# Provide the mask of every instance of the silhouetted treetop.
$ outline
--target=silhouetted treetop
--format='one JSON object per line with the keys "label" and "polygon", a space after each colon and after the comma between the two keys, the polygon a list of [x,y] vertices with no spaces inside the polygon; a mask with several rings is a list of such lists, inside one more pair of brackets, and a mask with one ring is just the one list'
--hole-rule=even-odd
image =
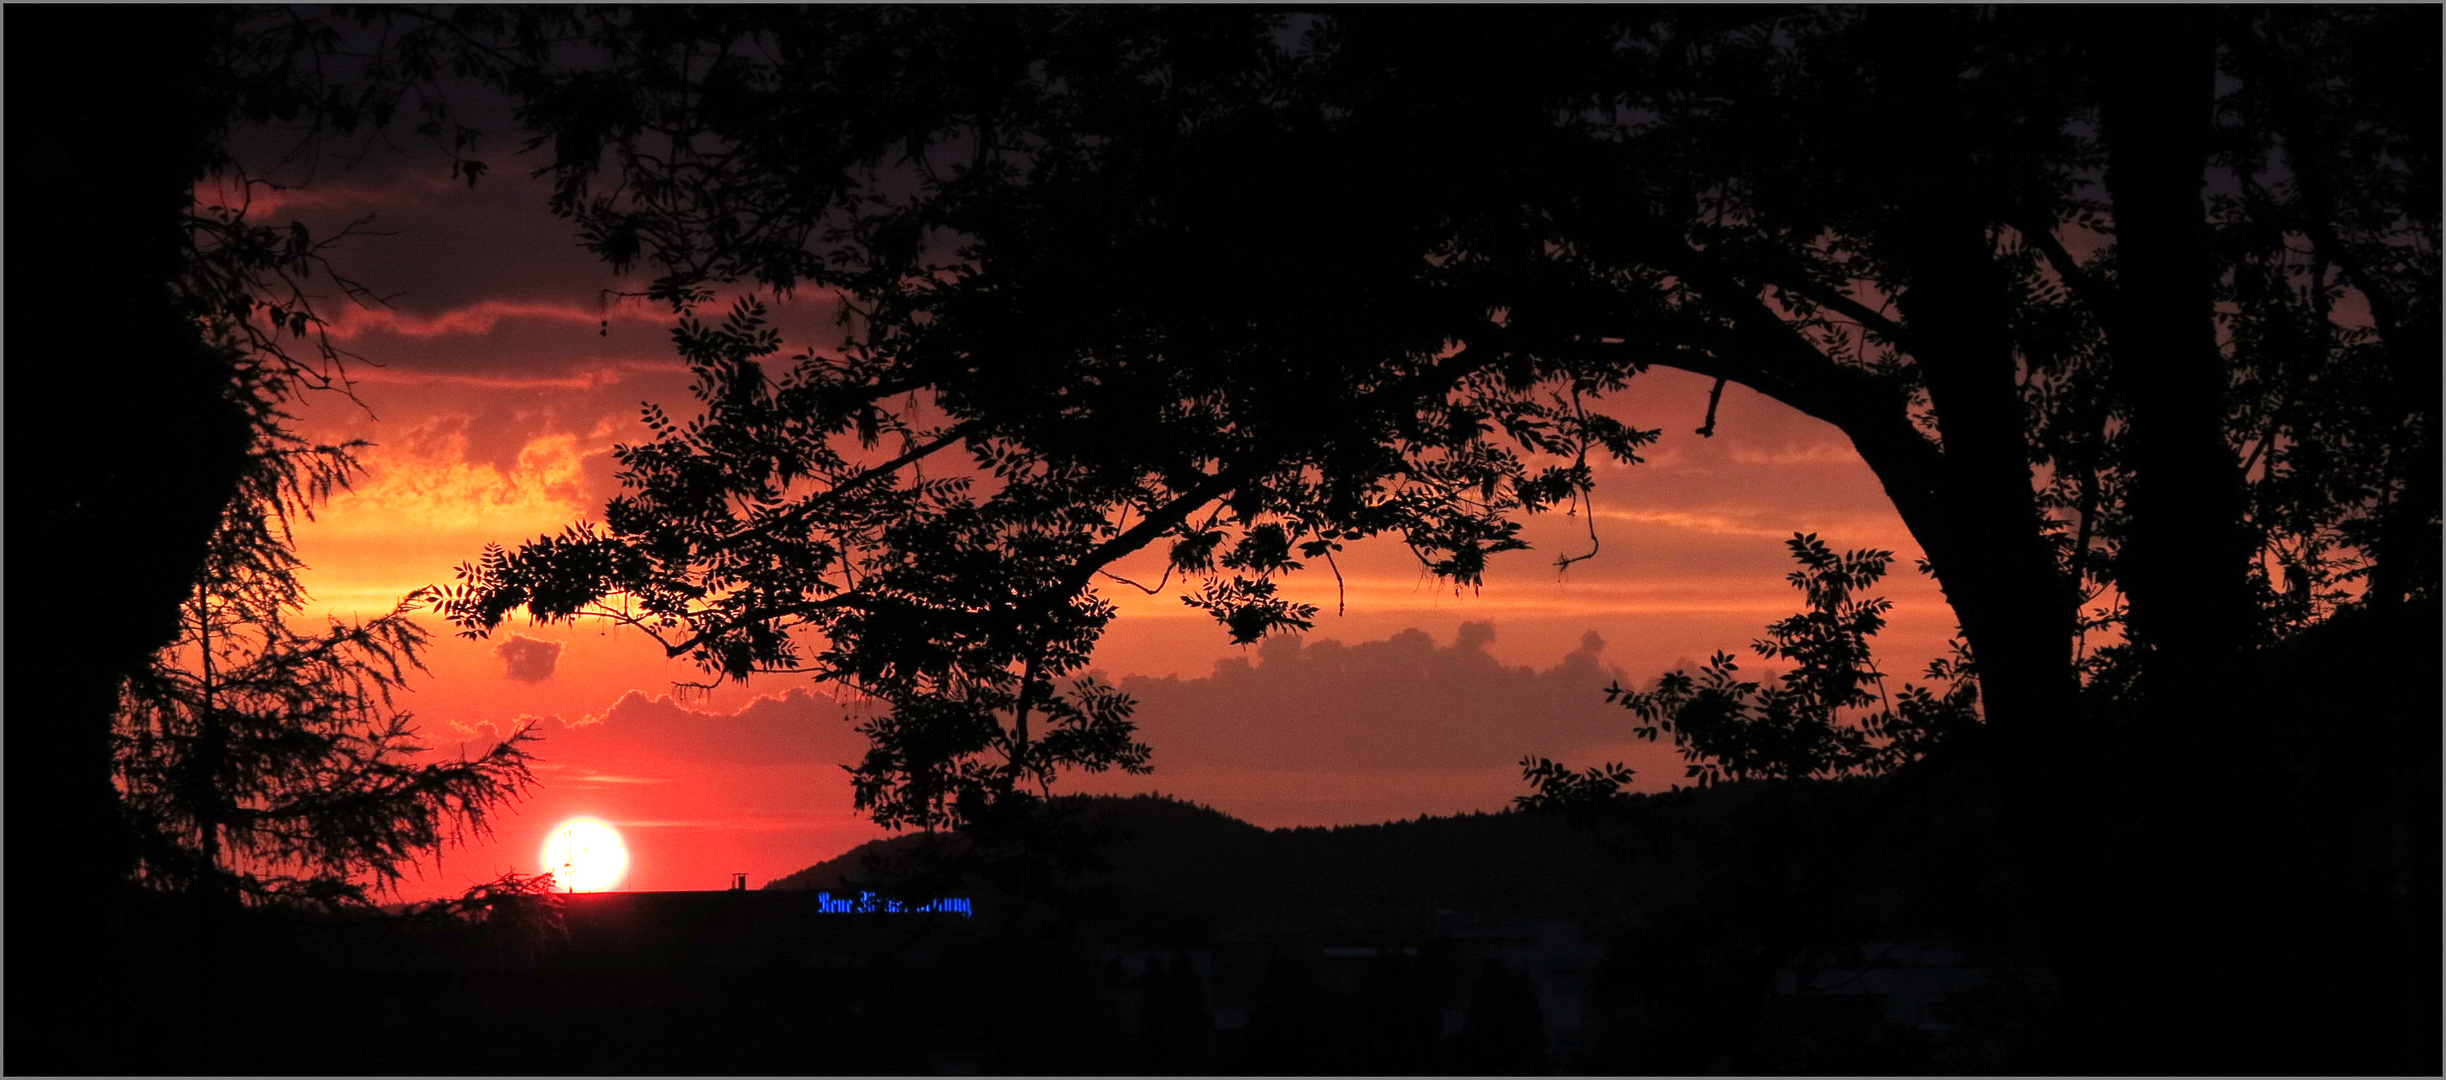
{"label": "silhouetted treetop", "polygon": [[[683,423],[648,410],[656,441],[621,451],[630,492],[607,508],[603,524],[476,563],[447,610],[480,628],[521,606],[542,617],[597,615],[650,626],[713,673],[802,667],[865,689],[894,707],[861,778],[861,803],[926,821],[962,788],[1047,779],[1059,765],[1137,764],[1123,702],[1098,688],[1060,689],[1112,614],[1089,586],[1118,558],[1161,544],[1171,569],[1202,579],[1186,597],[1243,642],[1308,625],[1315,609],[1281,597],[1274,580],[1371,535],[1399,536],[1434,574],[1474,584],[1491,555],[1522,547],[1517,516],[1585,497],[1592,452],[1627,459],[1650,437],[1586,406],[1628,375],[1479,343],[1510,321],[1488,284],[1517,272],[1480,248],[1535,251],[1547,242],[1492,171],[1443,163],[1425,141],[1441,120],[1406,106],[1369,109],[1370,125],[1348,124],[1325,50],[1254,14],[892,12],[858,10],[697,24],[641,16],[639,46],[601,71],[529,73],[526,119],[550,133],[565,168],[557,204],[616,267],[637,259],[659,271],[652,294],[684,308],[725,279],[840,293],[845,330],[838,348],[790,356],[786,375],[764,373],[782,349],[750,301],[717,326],[684,319],[676,339],[699,376],[703,417]],[[769,36],[772,52],[706,54],[707,101],[676,113],[651,91],[681,33]],[[811,657],[790,636],[803,627],[825,642]],[[619,180],[597,176],[597,159],[622,163]],[[1002,772],[967,772],[990,751]]]}
{"label": "silhouetted treetop", "polygon": [[[1521,515],[1586,499],[1591,453],[1631,460],[1650,435],[1599,410],[1602,397],[1658,364],[1742,384],[1841,429],[1879,478],[1962,622],[2000,743],[2032,784],[2071,765],[2057,730],[2085,685],[2140,688],[2168,706],[2143,756],[2168,769],[2212,730],[2206,691],[2253,649],[2352,603],[2435,599],[2434,308],[2437,207],[2426,82],[2367,71],[2387,35],[2428,33],[2434,13],[2378,8],[2092,13],[2020,8],[1570,9],[1496,18],[1472,12],[830,8],[403,15],[500,82],[553,160],[556,206],[612,266],[646,270],[699,377],[696,419],[648,411],[653,440],[622,450],[626,491],[595,524],[472,564],[447,609],[476,633],[514,612],[628,620],[718,674],[807,669],[885,700],[859,796],[888,821],[927,822],[1046,781],[1060,766],[1143,765],[1122,700],[1067,684],[1113,613],[1096,591],[1116,559],[1154,547],[1236,641],[1309,622],[1276,583],[1362,537],[1399,537],[1431,571],[1464,586],[1519,541]],[[694,313],[720,289],[746,286],[837,304],[841,335],[791,354],[748,300],[717,324]]]}
{"label": "silhouetted treetop", "polygon": [[[1772,624],[1750,648],[1763,659],[1792,665],[1771,681],[1742,679],[1732,654],[1716,651],[1699,671],[1675,670],[1659,676],[1648,690],[1612,685],[1604,693],[1638,717],[1631,734],[1642,740],[1672,742],[1686,763],[1684,777],[1706,788],[1723,781],[1828,779],[1889,773],[1926,757],[1947,740],[1967,734],[1978,721],[1978,688],[1972,663],[1960,641],[1953,642],[1954,656],[1933,660],[1925,671],[1931,686],[1909,684],[1890,690],[1872,655],[1870,640],[1884,628],[1890,601],[1860,593],[1883,578],[1893,553],[1874,549],[1838,553],[1813,534],[1797,534],[1785,543],[1801,567],[1787,578],[1805,597],[1809,609]],[[1524,779],[1536,790],[1513,801],[1523,809],[1561,810],[1583,816],[1621,802],[1634,771],[1613,762],[1577,771],[1542,757],[1522,760]]]}

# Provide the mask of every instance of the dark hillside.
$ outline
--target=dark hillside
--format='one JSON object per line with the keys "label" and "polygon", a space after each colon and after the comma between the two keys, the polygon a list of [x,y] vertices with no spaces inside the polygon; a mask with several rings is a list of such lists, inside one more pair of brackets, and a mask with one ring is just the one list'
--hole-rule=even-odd
{"label": "dark hillside", "polygon": [[[1992,797],[1975,764],[1933,761],[1884,780],[1793,784],[1765,781],[1635,799],[1585,821],[1548,813],[1484,813],[1332,828],[1260,829],[1203,806],[1158,796],[1072,800],[1080,821],[1124,835],[1103,852],[1111,871],[1077,877],[1049,907],[1063,938],[1104,966],[1106,983],[1137,995],[1164,963],[1200,965],[1211,1007],[1249,1017],[1247,1035],[1216,1036],[1214,1064],[1265,1072],[1249,1054],[1265,1039],[1254,1016],[1359,1016],[1368,979],[1415,978],[1432,1006],[1477,1012],[1483,965],[1493,958],[1536,977],[1552,1029],[1587,1033],[1553,1045],[1580,1069],[1611,1073],[1795,1070],[1845,1046],[1863,1072],[2001,1068],[2027,1040],[2025,1020],[2053,985],[2043,963],[2031,954],[2020,884],[2001,854]],[[1838,991],[1794,1001],[1780,987],[1806,971],[1844,972],[1880,962],[1903,941],[1951,966],[1935,975],[1877,976],[1956,980],[1929,990],[1953,1019],[1882,1023],[1881,999]],[[775,890],[876,886],[865,857],[909,851],[917,837],[870,844],[767,885]],[[1381,946],[1417,957],[1382,969],[1334,968]],[[989,910],[1016,911],[974,886],[981,932]],[[1923,1026],[1955,1024],[1939,1042]],[[1506,1071],[1483,1063],[1461,1071]]]}
{"label": "dark hillside", "polygon": [[[1073,802],[1090,828],[1111,827],[1120,839],[1100,852],[1113,869],[1078,881],[1081,889],[1131,892],[1184,913],[1227,918],[1361,916],[1408,920],[1446,911],[1493,917],[1575,918],[1597,923],[1698,903],[1733,870],[1732,856],[1750,846],[1766,816],[1816,816],[1860,801],[1864,786],[1834,786],[1804,792],[1729,785],[1708,792],[1637,799],[1619,816],[1593,823],[1519,812],[1483,813],[1331,828],[1260,829],[1208,807],[1163,796],[1089,797]],[[873,882],[868,859],[908,851],[919,838],[908,835],[868,844],[769,883],[767,889],[835,889]]]}

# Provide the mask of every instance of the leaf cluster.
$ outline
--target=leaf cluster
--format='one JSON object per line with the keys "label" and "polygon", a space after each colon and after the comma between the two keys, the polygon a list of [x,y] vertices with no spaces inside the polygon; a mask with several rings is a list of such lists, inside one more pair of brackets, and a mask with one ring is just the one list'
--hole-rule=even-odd
{"label": "leaf cluster", "polygon": [[[1634,736],[1644,741],[1671,740],[1685,762],[1685,778],[1702,788],[1726,781],[1823,779],[1884,774],[1919,760],[1980,722],[1975,672],[1964,645],[1929,666],[1930,687],[1907,684],[1890,697],[1871,653],[1870,639],[1884,628],[1889,601],[1859,594],[1882,578],[1892,558],[1890,551],[1858,550],[1838,554],[1813,534],[1796,534],[1787,544],[1799,566],[1787,579],[1807,599],[1808,609],[1768,626],[1768,636],[1750,646],[1759,657],[1793,665],[1771,681],[1743,680],[1735,657],[1719,650],[1696,672],[1675,671],[1662,674],[1649,691],[1610,685],[1605,697],[1635,714]],[[1613,763],[1578,771],[1539,757],[1522,760],[1524,779],[1537,790],[1514,801],[1525,808],[1587,811],[1620,800],[1634,771]]]}

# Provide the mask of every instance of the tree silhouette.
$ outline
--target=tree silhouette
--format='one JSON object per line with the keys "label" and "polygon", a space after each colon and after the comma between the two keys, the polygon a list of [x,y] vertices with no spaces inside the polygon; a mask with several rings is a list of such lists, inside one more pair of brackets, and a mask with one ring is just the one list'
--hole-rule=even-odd
{"label": "tree silhouette", "polygon": [[[1065,684],[1113,614],[1093,588],[1119,559],[1157,544],[1235,641],[1307,623],[1275,582],[1363,537],[1399,537],[1430,571],[1465,586],[1518,540],[1519,516],[1586,499],[1591,452],[1630,460],[1651,437],[1588,407],[1653,365],[1739,383],[1841,430],[1878,477],[1943,588],[1978,665],[1994,762],[2070,996],[2130,1023],[2150,1007],[2126,972],[2134,935],[2190,935],[2183,912],[2235,894],[2243,837],[2255,743],[2221,736],[2252,651],[2359,607],[2403,620],[2437,602],[2435,51],[2386,45],[2435,39],[2433,9],[2075,13],[2040,9],[1560,10],[1498,20],[1467,13],[865,9],[395,14],[427,47],[504,86],[555,163],[555,206],[613,266],[651,272],[649,295],[686,314],[725,284],[840,297],[842,339],[766,374],[780,346],[745,305],[721,328],[681,324],[707,413],[624,452],[629,490],[597,526],[483,557],[444,602],[472,633],[511,615],[614,618],[653,628],[715,675],[798,668],[864,688],[890,707],[860,774],[860,802],[890,823],[982,812],[1067,766],[1143,765],[1121,699]],[[2147,881],[2143,915],[2118,922],[2099,882]],[[2170,870],[2153,852],[2215,849],[2223,869]],[[2091,768],[2093,723],[2114,731],[2118,773]],[[2236,993],[2184,963],[2175,977],[2205,1001]]]}
{"label": "tree silhouette", "polygon": [[[212,951],[213,930],[189,916],[210,907],[140,895],[137,880],[333,898],[353,893],[330,879],[349,836],[369,846],[360,856],[425,839],[409,810],[416,773],[372,767],[383,755],[343,740],[316,751],[300,740],[341,736],[308,710],[282,747],[265,747],[262,727],[219,740],[192,728],[139,749],[129,708],[186,716],[156,659],[184,637],[223,637],[194,620],[200,579],[267,581],[233,562],[287,551],[236,552],[228,527],[265,480],[265,454],[299,449],[264,437],[299,393],[346,384],[313,305],[360,292],[328,270],[323,239],[261,221],[198,196],[209,180],[250,195],[262,186],[237,167],[223,144],[233,123],[280,119],[332,134],[387,120],[384,90],[340,86],[306,58],[333,41],[333,28],[292,12],[226,7],[166,11],[130,21],[91,8],[12,12],[8,17],[9,88],[32,107],[12,116],[6,139],[11,159],[9,434],[8,872],[43,885],[15,894],[8,915],[14,988],[7,1000],[10,1056],[37,1071],[109,1068],[173,1045],[189,1051],[227,1037],[209,1021],[227,988],[161,954]],[[381,625],[356,640],[335,634],[319,660],[300,652],[314,636],[292,636],[249,660],[288,656],[248,675],[343,674],[370,647],[397,648]],[[316,759],[365,768],[305,816],[297,774]],[[306,698],[329,683],[213,697],[262,718],[275,697]],[[281,762],[293,771],[262,779],[206,765]],[[196,813],[237,844],[208,857]],[[41,947],[48,940],[86,943],[74,951]],[[128,1000],[138,982],[159,998]]]}
{"label": "tree silhouette", "polygon": [[[296,11],[227,7],[193,9],[133,23],[66,8],[12,16],[12,83],[52,103],[11,126],[8,145],[21,164],[9,187],[20,228],[9,254],[13,308],[43,316],[17,320],[8,342],[19,355],[82,356],[99,346],[125,367],[107,409],[64,408],[95,389],[91,368],[66,361],[12,365],[10,547],[16,613],[48,612],[42,633],[23,632],[11,652],[11,809],[54,825],[18,836],[9,862],[41,873],[57,887],[22,908],[30,918],[84,919],[129,879],[139,855],[118,805],[114,728],[123,680],[142,672],[188,621],[182,612],[254,461],[257,426],[248,395],[261,390],[284,402],[305,389],[346,388],[341,354],[321,333],[316,298],[372,298],[326,261],[327,243],[299,225],[269,223],[198,197],[198,185],[216,179],[249,196],[265,185],[239,168],[224,144],[232,124],[260,121],[298,122],[320,137],[389,123],[403,85],[376,67],[352,82],[310,61],[338,49],[338,30]],[[108,40],[122,62],[101,78],[62,44]],[[56,896],[65,910],[34,914]]]}
{"label": "tree silhouette", "polygon": [[[67,244],[41,232],[28,239],[64,261],[38,275],[75,281],[75,301],[36,300],[66,325],[116,325],[147,371],[72,444],[92,448],[27,484],[27,546],[44,560],[42,574],[25,574],[27,607],[50,609],[50,588],[74,591],[58,610],[94,614],[109,625],[88,634],[76,614],[34,648],[45,665],[43,723],[16,728],[43,775],[19,790],[42,793],[57,841],[81,850],[60,869],[77,906],[104,900],[112,885],[139,878],[156,887],[363,900],[359,874],[383,879],[456,826],[474,826],[524,779],[521,755],[507,745],[461,767],[409,767],[407,718],[388,703],[425,640],[403,610],[363,624],[300,633],[288,622],[304,601],[287,527],[353,473],[352,446],[311,446],[289,433],[287,410],[312,391],[347,391],[346,355],[324,332],[318,304],[377,301],[365,287],[334,270],[327,252],[365,222],[324,237],[250,214],[257,192],[274,185],[250,175],[222,145],[232,124],[271,120],[302,122],[312,139],[388,122],[397,83],[342,86],[301,60],[335,48],[332,27],[290,13],[220,9],[166,20],[134,34],[130,75],[92,99],[109,117],[72,107],[33,127],[35,155],[49,167],[84,170],[110,208],[85,216],[118,230]],[[24,24],[19,42],[102,33],[60,12]],[[47,419],[16,429],[59,438]]]}
{"label": "tree silhouette", "polygon": [[[802,669],[849,683],[891,706],[869,729],[877,751],[859,771],[859,802],[888,823],[922,823],[1048,779],[1055,768],[1140,764],[1123,700],[1092,684],[1065,687],[1112,613],[1090,586],[1119,558],[1160,543],[1173,571],[1203,578],[1184,600],[1212,614],[1237,642],[1307,625],[1315,610],[1280,597],[1274,580],[1367,535],[1399,535],[1434,573],[1472,584],[1492,554],[1522,547],[1513,513],[1559,506],[1587,492],[1590,452],[1628,456],[1651,436],[1584,409],[1585,396],[1620,384],[1624,372],[1575,374],[1527,355],[1447,349],[1463,329],[1497,330],[1470,283],[1482,262],[1442,237],[1464,221],[1428,202],[1407,222],[1372,221],[1373,163],[1340,149],[1328,124],[1277,133],[1250,102],[1200,83],[1154,112],[1108,119],[1132,126],[1125,140],[1042,127],[1070,100],[992,100],[1019,140],[932,178],[925,157],[907,163],[917,194],[842,219],[794,195],[758,206],[753,248],[684,249],[695,210],[602,207],[584,226],[617,266],[642,257],[669,268],[650,292],[684,307],[715,271],[679,266],[750,258],[773,286],[855,289],[847,340],[838,354],[801,353],[777,380],[762,365],[780,347],[747,304],[717,329],[686,320],[678,333],[707,413],[684,426],[649,410],[657,442],[624,450],[626,494],[593,526],[480,560],[447,592],[443,610],[478,633],[520,607],[539,618],[602,617],[671,632],[665,647],[719,675]],[[743,153],[670,195],[681,200],[780,174],[778,139],[886,105],[860,97],[916,84],[848,76],[866,35],[908,35],[929,45],[1009,39],[1012,57],[1047,48],[1093,103],[1170,65],[1168,28],[1137,15],[1088,16],[1120,49],[1073,49],[1038,20],[857,11],[763,28],[812,53],[800,73],[853,100],[753,92],[734,106],[790,111],[781,125],[724,113],[716,125]],[[1287,278],[1271,256],[1355,227],[1452,250],[1447,273],[1403,255],[1367,271],[1321,262]],[[1135,206],[1110,194],[1155,179],[1217,185],[1180,203],[1201,221],[1094,220]],[[547,70],[524,75],[536,116],[559,116],[595,75]],[[1158,138],[1180,110],[1215,112],[1258,128],[1216,143]],[[985,213],[965,259],[927,239],[926,220]],[[1207,37],[1264,53],[1264,17],[1213,15]],[[1314,189],[1241,185],[1320,159],[1341,174]],[[1262,282],[1264,319],[1216,323],[1213,304]],[[1111,266],[1210,257],[1204,270],[1114,280]],[[1008,353],[1003,343],[1021,323],[1064,328],[1069,340]],[[1063,182],[1039,193],[1003,160],[1023,148]],[[879,144],[865,131],[837,131],[847,161],[876,157],[915,128]],[[948,256],[961,288],[920,287],[916,275]],[[988,288],[973,255],[1024,261]],[[561,209],[588,216],[583,175],[571,173]],[[660,19],[593,32],[697,32]],[[824,649],[802,662],[791,632],[817,631]],[[1060,213],[1013,213],[1012,200],[1058,199]],[[804,246],[817,235],[840,247],[840,260],[814,260]],[[1349,310],[1412,311],[1416,318],[1349,321]],[[631,136],[603,133],[616,157],[637,152]],[[853,459],[827,442],[836,435],[872,449]]]}
{"label": "tree silhouette", "polygon": [[[1800,567],[1788,579],[1808,600],[1809,610],[1772,624],[1752,648],[1760,657],[1794,664],[1771,685],[1738,679],[1739,666],[1729,653],[1716,652],[1697,673],[1665,672],[1648,692],[1609,686],[1605,696],[1637,715],[1634,735],[1649,742],[1667,736],[1687,763],[1685,776],[1702,788],[1723,781],[1824,779],[1888,773],[1927,756],[1937,745],[1979,723],[1974,667],[1957,640],[1955,657],[1932,661],[1926,677],[1947,686],[1941,691],[1908,683],[1889,695],[1868,643],[1884,626],[1888,600],[1856,595],[1883,577],[1892,553],[1865,549],[1838,555],[1813,534],[1797,534],[1787,543]],[[1523,760],[1524,778],[1538,790],[1514,801],[1523,808],[1586,811],[1617,800],[1633,771],[1612,763],[1577,772],[1544,758]]]}
{"label": "tree silhouette", "polygon": [[185,605],[179,635],[125,685],[116,735],[116,777],[123,807],[139,838],[137,878],[150,887],[267,900],[367,905],[371,891],[397,881],[408,864],[484,823],[529,782],[523,730],[470,761],[421,764],[410,715],[393,702],[420,663],[427,635],[410,619],[414,596],[375,620],[304,630],[294,626],[306,600],[289,526],[355,473],[354,446],[309,445],[286,431],[271,389],[257,386],[245,402],[257,425],[253,464],[214,536],[205,566]]}
{"label": "tree silhouette", "polygon": [[[1470,17],[1390,21],[1355,12],[1293,23],[1258,13],[916,13],[863,10],[815,15],[609,16],[598,24],[496,27],[511,39],[561,31],[641,42],[600,67],[519,70],[529,119],[561,155],[557,205],[614,265],[654,268],[653,295],[682,307],[720,281],[848,294],[838,355],[806,354],[763,426],[739,425],[720,454],[665,446],[664,461],[694,460],[696,489],[653,487],[564,571],[533,557],[479,566],[453,613],[479,629],[524,602],[530,575],[588,588],[542,593],[546,618],[635,584],[593,571],[617,550],[744,565],[830,516],[853,522],[887,495],[943,510],[953,478],[915,488],[922,462],[968,458],[1005,487],[927,533],[876,534],[882,549],[971,542],[995,560],[937,559],[914,638],[846,585],[652,611],[688,630],[670,644],[725,675],[788,659],[776,644],[791,626],[812,625],[849,644],[819,671],[864,676],[852,654],[936,681],[992,683],[1010,729],[1029,667],[1059,675],[1066,646],[1103,625],[1087,588],[1114,558],[1166,541],[1180,570],[1214,572],[1193,596],[1241,641],[1306,620],[1271,583],[1355,536],[1398,534],[1459,583],[1517,541],[1511,516],[1584,494],[1587,452],[1634,453],[1642,435],[1584,412],[1585,400],[1656,364],[1742,382],[1851,435],[1928,554],[1996,693],[2000,734],[2045,758],[2039,731],[2073,709],[2079,604],[2103,597],[2129,605],[2107,619],[2180,690],[2255,640],[2250,537],[2290,551],[2310,536],[2276,524],[2288,510],[2333,522],[2391,515],[2423,498],[2409,456],[2323,512],[2298,497],[2246,520],[2226,425],[2232,364],[2115,363],[2211,339],[2219,246],[2295,228],[2180,192],[2214,160],[2285,198],[2274,133],[2208,137],[2214,115],[2258,115],[2261,95],[2173,99],[2120,80],[2142,67],[2204,95],[2219,65],[2287,30],[2241,14],[2189,19],[2181,63],[2132,65],[2064,17],[2033,12],[1812,12],[1746,16],[1551,14],[1493,31]],[[2435,213],[2415,186],[2385,180],[2352,187],[2364,276],[2409,266]],[[2330,169],[2385,177],[2425,167],[2392,100],[2374,93],[2353,151]],[[831,432],[891,442],[896,449],[803,478],[793,459]],[[707,396],[753,392],[772,343],[708,371]],[[727,526],[699,537],[648,535],[735,496]],[[2342,283],[2257,300],[2253,317],[2332,299]],[[2319,439],[2289,413],[2263,458]],[[2161,596],[2169,627],[2215,613],[2205,634],[2150,631]],[[1417,149],[1448,138],[1472,152],[1428,164]],[[990,639],[969,672],[944,676],[948,657]],[[2365,36],[2382,15],[2352,12],[2331,32]],[[681,116],[664,86],[712,88]],[[768,461],[725,488],[713,467]],[[892,65],[863,60],[881,40],[901,42]],[[2181,277],[2181,296],[2122,299]],[[847,565],[828,543],[800,567]],[[2343,49],[2299,61],[2340,71]],[[1828,138],[1870,128],[1911,136]]]}
{"label": "tree silhouette", "polygon": [[[231,374],[227,355],[206,346],[168,288],[180,275],[192,186],[211,157],[212,104],[185,87],[213,82],[207,43],[223,21],[213,10],[174,13],[132,28],[88,10],[12,13],[9,52],[12,86],[37,77],[61,42],[104,38],[118,30],[124,78],[102,79],[9,127],[15,232],[8,250],[13,312],[45,315],[13,319],[7,342],[14,356],[51,358],[9,365],[10,516],[9,803],[15,821],[53,821],[52,828],[13,831],[8,857],[12,871],[43,875],[57,886],[13,909],[28,919],[77,918],[123,880],[134,855],[112,791],[111,723],[119,683],[176,633],[177,612],[244,461],[249,429],[243,412],[223,394]],[[93,392],[92,369],[68,359],[94,348],[87,335],[106,327],[106,350],[132,367],[106,410],[61,407]],[[32,612],[48,612],[39,634],[27,622]],[[32,932],[13,912],[12,930]]]}

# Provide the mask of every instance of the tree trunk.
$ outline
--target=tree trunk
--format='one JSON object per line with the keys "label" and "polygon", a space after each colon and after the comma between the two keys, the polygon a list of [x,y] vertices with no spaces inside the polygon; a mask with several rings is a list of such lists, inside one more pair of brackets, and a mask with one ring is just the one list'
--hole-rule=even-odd
{"label": "tree trunk", "polygon": [[2011,324],[2010,284],[1996,258],[1991,225],[2007,217],[1972,149],[1960,74],[1975,64],[1966,47],[1978,16],[1947,9],[1880,10],[1874,17],[1887,22],[1877,74],[1894,130],[1909,133],[1895,143],[1892,213],[1884,228],[1908,284],[1895,300],[1924,380],[1943,448],[1936,495],[1918,507],[1897,504],[1930,560],[1978,664],[2005,826],[2029,872],[2036,920],[2054,963],[2076,1038],[2058,1052],[2115,1043],[2126,1012],[2117,993],[2132,975],[2112,933],[2125,912],[2103,854],[2115,847],[2115,764],[2067,733],[2085,727],[2072,655],[2079,601],[2076,585],[2057,564],[2035,492]]}
{"label": "tree trunk", "polygon": [[[219,118],[205,53],[224,17],[206,8],[162,9],[134,18],[100,7],[21,8],[8,13],[10,84],[21,91],[8,128],[11,304],[6,334],[8,418],[8,812],[14,822],[5,859],[15,881],[7,922],[15,939],[110,943],[109,913],[133,861],[112,778],[112,728],[121,680],[172,639],[214,526],[246,461],[248,418],[229,398],[230,359],[206,346],[167,292],[182,267],[185,218]],[[28,1072],[91,1070],[92,1056],[54,1059],[47,1052],[95,1053],[90,993],[105,994],[98,962],[38,971],[35,951],[12,950],[16,979],[46,989],[9,995],[11,1062]]]}
{"label": "tree trunk", "polygon": [[[2146,648],[2145,677],[2181,698],[2225,678],[2252,643],[2260,617],[2247,588],[2251,545],[2242,525],[2245,503],[2238,463],[2225,438],[2230,376],[2217,346],[2213,304],[2214,266],[2203,191],[2212,113],[2215,47],[2205,13],[2160,17],[2107,34],[2100,75],[2103,131],[2108,145],[2107,188],[2112,195],[2118,267],[2118,317],[2109,337],[2116,375],[2130,407],[2131,525],[2119,575],[2131,608],[2131,632]],[[2197,734],[2195,714],[2168,717],[2184,742]]]}
{"label": "tree trunk", "polygon": [[2130,1027],[2139,1070],[2286,1071],[2316,1062],[2292,1055],[2309,1044],[2277,1037],[2307,1026],[2300,1010],[2291,1013],[2293,967],[2236,946],[2303,919],[2259,870],[2281,830],[2254,780],[2263,746],[2240,721],[2251,712],[2236,696],[2262,625],[2248,577],[2253,546],[2242,521],[2246,505],[2239,464],[2225,437],[2231,378],[2217,344],[2213,291],[2216,271],[2203,194],[2212,132],[2216,45],[2207,8],[2128,18],[2098,34],[2097,75],[2116,237],[2118,303],[2107,337],[2116,380],[2128,406],[2129,530],[2117,577],[2129,607],[2129,636],[2141,649],[2137,693],[2114,718],[2136,763],[2131,841],[2109,852],[2131,895],[2130,915],[2116,936],[2134,968],[2163,972],[2157,981],[2126,980],[2116,1004]]}

